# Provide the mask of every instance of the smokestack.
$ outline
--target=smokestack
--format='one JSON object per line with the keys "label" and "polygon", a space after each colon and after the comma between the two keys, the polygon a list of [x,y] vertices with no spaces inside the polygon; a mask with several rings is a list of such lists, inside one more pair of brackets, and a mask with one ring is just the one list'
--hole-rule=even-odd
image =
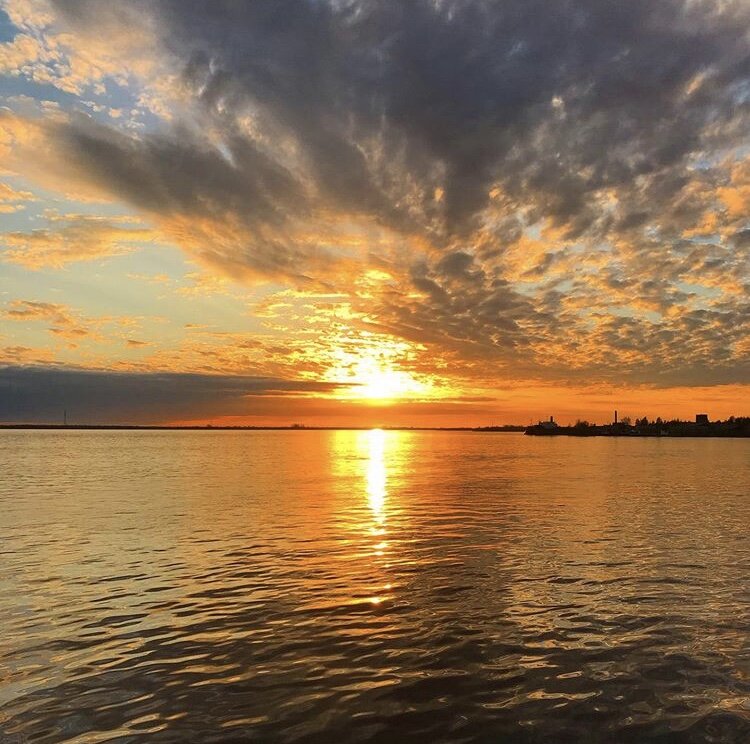
{"label": "smokestack", "polygon": [[614,423],[617,424],[618,422],[618,413],[616,409],[614,412]]}

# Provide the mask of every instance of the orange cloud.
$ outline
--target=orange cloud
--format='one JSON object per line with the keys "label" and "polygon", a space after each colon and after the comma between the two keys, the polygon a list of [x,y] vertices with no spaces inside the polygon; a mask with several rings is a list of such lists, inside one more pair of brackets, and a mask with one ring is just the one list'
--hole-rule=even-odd
{"label": "orange cloud", "polygon": [[41,321],[50,323],[49,332],[71,341],[91,335],[92,331],[91,324],[74,312],[67,306],[62,304],[22,300],[15,300],[8,303],[2,317],[8,320],[20,322]]}
{"label": "orange cloud", "polygon": [[137,227],[122,227],[105,218],[77,215],[67,215],[59,225],[55,224],[49,228],[36,229],[29,232],[15,232],[0,234],[0,243],[7,247],[0,255],[3,260],[34,270],[45,268],[61,268],[70,263],[82,261],[89,261],[131,252],[137,244],[151,241],[156,237],[153,230]]}

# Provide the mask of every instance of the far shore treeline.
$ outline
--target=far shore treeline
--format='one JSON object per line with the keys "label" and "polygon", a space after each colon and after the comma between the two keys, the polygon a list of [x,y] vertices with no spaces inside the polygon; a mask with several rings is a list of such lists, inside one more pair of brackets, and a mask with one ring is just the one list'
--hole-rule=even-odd
{"label": "far shore treeline", "polygon": [[710,421],[704,416],[698,416],[696,421],[669,420],[641,418],[632,423],[630,419],[626,418],[618,422],[602,425],[597,425],[581,419],[571,426],[558,426],[552,420],[527,427],[524,432],[529,435],[547,436],[552,435],[585,436],[628,436],[651,437],[667,436],[676,437],[750,437],[750,417],[738,417],[732,416],[723,421]]}
{"label": "far shore treeline", "polygon": [[[628,417],[613,423],[601,425],[582,420],[568,426],[560,426],[552,419],[529,426],[508,424],[473,427],[378,427],[384,430],[399,431],[444,431],[497,432],[522,432],[528,435],[543,436],[565,435],[570,436],[699,437],[750,438],[750,416],[732,416],[722,421],[709,421],[704,415],[695,421],[653,419],[636,418],[634,422]],[[332,426],[309,426],[297,423],[286,426],[248,426],[200,425],[142,425],[122,423],[109,424],[0,423],[0,430],[119,430],[202,431],[251,431],[274,430],[315,431],[342,430],[362,431],[374,428],[369,426],[336,427]]]}

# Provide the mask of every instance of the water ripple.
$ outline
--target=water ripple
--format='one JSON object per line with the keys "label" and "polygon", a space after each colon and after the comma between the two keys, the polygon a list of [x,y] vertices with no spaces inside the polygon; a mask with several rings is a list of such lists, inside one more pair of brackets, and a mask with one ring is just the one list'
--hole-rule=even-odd
{"label": "water ripple", "polygon": [[512,435],[398,432],[3,432],[0,439],[0,628],[0,742],[260,741],[265,742],[750,742],[750,450],[748,441],[538,440]]}

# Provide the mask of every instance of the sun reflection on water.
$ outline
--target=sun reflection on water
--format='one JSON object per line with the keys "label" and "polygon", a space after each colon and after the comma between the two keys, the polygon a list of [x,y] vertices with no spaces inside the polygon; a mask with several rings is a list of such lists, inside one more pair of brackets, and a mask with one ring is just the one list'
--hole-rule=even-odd
{"label": "sun reflection on water", "polygon": [[[369,530],[373,537],[373,555],[383,560],[389,545],[386,539],[386,516],[388,473],[386,450],[388,434],[380,429],[374,429],[363,433],[362,448],[367,456],[367,462],[365,470],[367,503],[372,515],[372,523]],[[386,598],[378,589],[379,593],[369,599],[374,604],[379,604]],[[391,589],[391,584],[387,583],[381,588],[386,592]],[[382,567],[388,569],[388,564],[383,562]]]}
{"label": "sun reflection on water", "polygon": [[386,516],[385,511],[387,492],[387,473],[385,455],[385,443],[386,433],[380,429],[374,429],[366,432],[368,459],[366,474],[366,491],[368,499],[368,504],[372,512],[376,525],[375,529],[383,528]]}

